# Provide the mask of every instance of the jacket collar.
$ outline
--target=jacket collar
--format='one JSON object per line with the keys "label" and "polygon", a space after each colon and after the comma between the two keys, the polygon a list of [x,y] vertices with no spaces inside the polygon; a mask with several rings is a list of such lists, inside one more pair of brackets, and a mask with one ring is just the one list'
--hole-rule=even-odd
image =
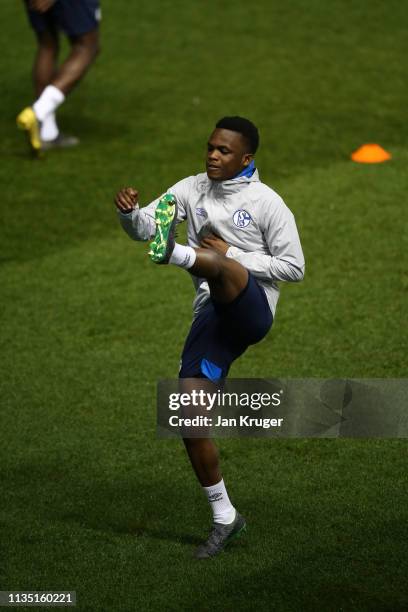
{"label": "jacket collar", "polygon": [[256,169],[255,164],[255,160],[253,159],[248,166],[244,167],[241,172],[236,175],[233,179],[239,178],[239,177],[243,176],[247,177],[251,177]]}
{"label": "jacket collar", "polygon": [[259,174],[256,168],[254,172],[251,176],[240,176],[224,181],[213,181],[207,177],[208,184],[208,188],[217,194],[228,193],[234,193],[240,190],[249,183],[256,182],[260,182]]}

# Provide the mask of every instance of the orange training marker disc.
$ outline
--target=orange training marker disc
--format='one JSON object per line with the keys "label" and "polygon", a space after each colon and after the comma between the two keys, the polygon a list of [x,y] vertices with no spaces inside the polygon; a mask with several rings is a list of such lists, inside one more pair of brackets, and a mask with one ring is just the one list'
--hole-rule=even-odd
{"label": "orange training marker disc", "polygon": [[351,154],[351,159],[356,162],[363,163],[380,163],[391,159],[391,154],[384,149],[378,144],[364,144]]}

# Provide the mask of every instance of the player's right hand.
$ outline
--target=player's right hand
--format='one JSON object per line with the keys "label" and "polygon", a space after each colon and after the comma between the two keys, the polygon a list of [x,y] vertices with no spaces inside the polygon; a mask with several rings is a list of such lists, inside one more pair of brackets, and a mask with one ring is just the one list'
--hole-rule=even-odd
{"label": "player's right hand", "polygon": [[138,191],[131,187],[127,187],[120,190],[115,197],[114,201],[116,206],[121,212],[125,213],[129,213],[134,210],[137,205],[139,196]]}

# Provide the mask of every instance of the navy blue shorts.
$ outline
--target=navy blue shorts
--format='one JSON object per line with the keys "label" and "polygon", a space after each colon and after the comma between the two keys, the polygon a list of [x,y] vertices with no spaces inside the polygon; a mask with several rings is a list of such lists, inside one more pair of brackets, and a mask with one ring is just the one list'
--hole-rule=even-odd
{"label": "navy blue shorts", "polygon": [[100,17],[100,9],[99,0],[57,0],[47,12],[41,13],[28,9],[28,0],[25,0],[29,18],[32,28],[39,34],[49,30],[63,30],[68,36],[73,37],[82,35],[98,28]]}
{"label": "navy blue shorts", "polygon": [[207,378],[216,383],[226,377],[232,363],[236,359],[252,344],[259,342],[267,333],[272,326],[273,318],[264,290],[250,273],[247,286],[233,302],[228,304],[220,304],[211,300],[199,313],[193,322],[185,343],[181,359],[180,378],[191,378],[196,377]]}

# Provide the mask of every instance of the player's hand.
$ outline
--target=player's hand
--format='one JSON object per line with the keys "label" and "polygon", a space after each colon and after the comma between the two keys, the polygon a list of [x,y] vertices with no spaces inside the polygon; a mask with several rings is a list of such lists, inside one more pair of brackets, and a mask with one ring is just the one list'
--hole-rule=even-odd
{"label": "player's hand", "polygon": [[43,13],[50,9],[55,2],[55,0],[29,0],[29,7],[30,9],[38,12]]}
{"label": "player's hand", "polygon": [[137,205],[139,196],[138,191],[133,188],[129,187],[120,190],[115,197],[114,202],[116,206],[121,212],[125,213],[129,213],[134,210]]}
{"label": "player's hand", "polygon": [[213,234],[209,234],[201,241],[200,245],[202,248],[206,248],[211,249],[219,253],[225,256],[230,246],[229,244],[219,237]]}

